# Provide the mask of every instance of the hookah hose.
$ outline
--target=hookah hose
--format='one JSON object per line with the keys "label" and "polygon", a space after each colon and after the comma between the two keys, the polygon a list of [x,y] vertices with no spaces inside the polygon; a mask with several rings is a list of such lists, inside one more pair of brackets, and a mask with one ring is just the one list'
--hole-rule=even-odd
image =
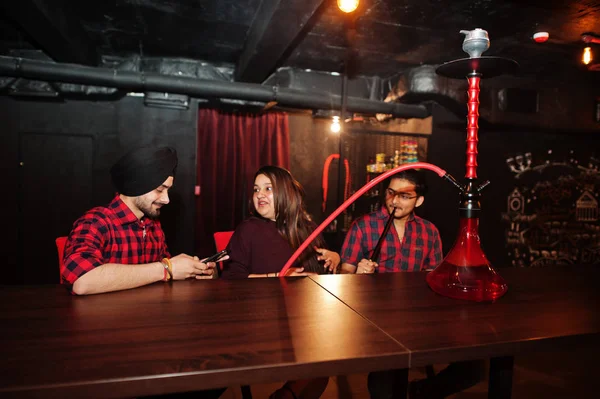
{"label": "hookah hose", "polygon": [[418,162],[399,166],[384,173],[369,182],[355,193],[343,203],[326,219],[316,228],[313,232],[296,250],[280,271],[280,276],[285,276],[286,273],[299,256],[322,231],[342,212],[357,199],[374,186],[378,184],[382,181],[396,173],[410,169],[425,169],[430,170],[436,173],[441,177],[445,178],[457,187],[461,188],[460,184],[450,175],[444,170],[434,165],[423,162]]}
{"label": "hookah hose", "polygon": [[379,239],[373,252],[370,259],[373,262],[377,262],[381,249],[382,245],[394,219],[394,215],[395,213],[396,207],[393,207],[393,209],[390,213],[390,216],[385,226],[382,234]]}
{"label": "hookah hose", "polygon": [[[322,211],[325,212],[326,208],[326,204],[328,192],[328,176],[330,165],[333,159],[339,159],[341,155],[337,154],[331,154],[326,160],[324,165],[322,181],[323,197],[322,207]],[[350,169],[348,160],[344,159],[345,174],[344,195],[344,201],[348,198],[350,190]]]}

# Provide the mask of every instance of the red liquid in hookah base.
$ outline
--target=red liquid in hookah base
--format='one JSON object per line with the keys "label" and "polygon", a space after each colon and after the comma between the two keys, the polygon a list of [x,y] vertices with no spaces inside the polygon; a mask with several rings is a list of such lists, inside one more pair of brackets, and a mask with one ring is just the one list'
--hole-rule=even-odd
{"label": "red liquid in hookah base", "polygon": [[433,291],[452,298],[476,301],[494,301],[506,293],[508,287],[503,278],[496,272],[487,259],[481,248],[478,232],[479,218],[462,218],[460,221],[459,234],[455,244],[441,264],[433,271],[428,274],[426,278],[427,282]]}
{"label": "red liquid in hookah base", "polygon": [[445,261],[434,271],[427,275],[427,281],[432,290],[439,294],[452,298],[468,300],[480,302],[483,301],[494,301],[502,296],[507,290],[507,286],[502,277],[497,274],[490,265],[464,266],[460,267]]}

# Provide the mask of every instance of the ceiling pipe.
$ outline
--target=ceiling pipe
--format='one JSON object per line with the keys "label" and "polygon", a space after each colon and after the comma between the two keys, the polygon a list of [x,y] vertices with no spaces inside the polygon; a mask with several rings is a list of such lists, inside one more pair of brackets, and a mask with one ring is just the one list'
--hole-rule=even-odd
{"label": "ceiling pipe", "polygon": [[[102,86],[142,92],[156,91],[188,95],[199,98],[224,98],[268,102],[274,101],[283,106],[306,109],[330,109],[341,110],[341,96],[323,92],[311,92],[249,83],[203,80],[196,78],[119,70],[58,63],[13,57],[0,56],[0,76],[18,77],[29,79]],[[401,118],[425,118],[431,115],[427,106],[384,102],[352,97],[348,97],[345,108],[351,112],[370,114],[382,113]]]}

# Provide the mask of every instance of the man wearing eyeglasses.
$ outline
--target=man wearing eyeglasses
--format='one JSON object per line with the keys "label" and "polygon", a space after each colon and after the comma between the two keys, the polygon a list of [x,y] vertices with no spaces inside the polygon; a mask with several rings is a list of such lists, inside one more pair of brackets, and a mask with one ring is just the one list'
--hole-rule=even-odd
{"label": "man wearing eyeglasses", "polygon": [[[421,172],[414,170],[406,170],[392,176],[385,191],[385,204],[378,210],[355,220],[345,238],[341,251],[341,262],[337,272],[346,273],[369,274],[387,272],[409,272],[435,269],[442,261],[443,257],[440,235],[434,224],[413,214],[415,209],[423,204],[427,188]],[[470,387],[482,380],[483,367],[479,361],[466,361],[451,364],[433,377],[411,382],[408,387],[408,369],[387,370],[368,373],[368,388],[371,399],[389,399],[407,396],[407,389],[411,399],[426,398],[442,398]],[[373,253],[381,238],[382,241],[378,258],[373,260]],[[385,236],[381,237],[384,231],[391,214],[393,221]]]}
{"label": "man wearing eyeglasses", "polygon": [[[385,191],[385,205],[378,210],[357,219],[352,225],[345,238],[340,255],[342,260],[339,272],[346,273],[369,274],[373,273],[429,270],[435,268],[442,260],[442,247],[439,233],[434,224],[414,214],[414,209],[422,205],[426,191],[426,185],[420,172],[415,170],[406,170],[392,176]],[[394,208],[393,223],[383,239],[378,259],[371,258]]]}

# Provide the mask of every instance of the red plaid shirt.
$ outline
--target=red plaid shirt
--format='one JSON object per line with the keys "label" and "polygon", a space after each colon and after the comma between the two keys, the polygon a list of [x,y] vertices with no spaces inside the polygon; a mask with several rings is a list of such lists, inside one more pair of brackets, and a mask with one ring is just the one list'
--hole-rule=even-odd
{"label": "red plaid shirt", "polygon": [[[442,262],[442,247],[439,232],[433,223],[412,214],[406,222],[404,237],[401,243],[394,227],[392,226],[385,237],[377,263],[379,264],[378,272],[416,271],[434,268]],[[380,210],[361,217],[353,222],[342,246],[341,255],[342,262],[357,266],[361,259],[369,259],[390,216],[383,206]]]}
{"label": "red plaid shirt", "polygon": [[170,257],[163,232],[159,221],[146,218],[139,219],[117,195],[108,206],[92,208],[76,221],[65,245],[64,258],[63,282],[73,284],[79,277],[93,269],[106,263],[129,264],[144,264],[158,261],[165,257]]}

